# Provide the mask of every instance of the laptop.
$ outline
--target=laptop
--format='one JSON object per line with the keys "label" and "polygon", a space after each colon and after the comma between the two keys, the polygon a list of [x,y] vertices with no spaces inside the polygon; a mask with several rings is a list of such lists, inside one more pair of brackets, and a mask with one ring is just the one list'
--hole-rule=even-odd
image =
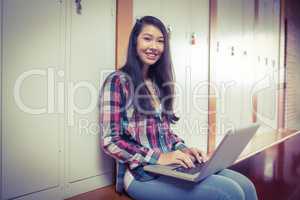
{"label": "laptop", "polygon": [[209,160],[203,163],[195,163],[196,167],[192,168],[185,168],[182,166],[177,164],[167,165],[148,165],[144,166],[144,170],[148,172],[169,176],[193,182],[198,182],[213,174],[214,174],[232,165],[237,159],[247,145],[251,139],[255,134],[259,126],[258,124],[253,124],[251,125],[234,130],[229,130],[226,134],[217,148],[213,153]]}

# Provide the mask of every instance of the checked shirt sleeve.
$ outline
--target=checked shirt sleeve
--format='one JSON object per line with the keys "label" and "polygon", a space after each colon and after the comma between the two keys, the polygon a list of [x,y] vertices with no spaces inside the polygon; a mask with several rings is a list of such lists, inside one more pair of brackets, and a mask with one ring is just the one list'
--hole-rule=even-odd
{"label": "checked shirt sleeve", "polygon": [[156,164],[158,159],[160,155],[160,152],[144,146],[136,142],[131,142],[125,139],[124,131],[122,131],[122,118],[126,117],[126,112],[125,108],[126,102],[125,88],[121,82],[122,81],[120,75],[115,74],[108,77],[103,86],[100,97],[100,121],[101,145],[105,153],[109,155],[117,160],[122,163],[127,163],[131,169],[133,169],[141,165],[150,164]]}
{"label": "checked shirt sleeve", "polygon": [[185,144],[183,139],[182,139],[177,135],[173,132],[170,126],[170,124],[167,120],[166,124],[167,122],[168,133],[170,141],[172,145],[172,150],[179,150],[183,149],[188,148]]}

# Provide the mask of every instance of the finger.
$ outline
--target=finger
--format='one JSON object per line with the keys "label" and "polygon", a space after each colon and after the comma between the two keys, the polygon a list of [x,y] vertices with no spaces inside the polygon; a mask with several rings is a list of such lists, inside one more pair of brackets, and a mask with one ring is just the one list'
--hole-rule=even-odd
{"label": "finger", "polygon": [[189,156],[189,158],[193,161],[191,162],[195,163],[196,159],[194,155],[193,154],[190,149],[185,149],[185,151],[181,151],[184,153]]}
{"label": "finger", "polygon": [[176,159],[175,163],[177,164],[181,164],[180,165],[186,168],[188,168],[188,167],[184,162],[179,159]]}
{"label": "finger", "polygon": [[194,164],[196,162],[197,158],[194,157],[196,156],[189,154],[188,155]]}
{"label": "finger", "polygon": [[203,162],[203,158],[201,157],[201,153],[199,153],[199,151],[197,149],[193,148],[191,150],[192,153],[199,163]]}
{"label": "finger", "polygon": [[198,152],[201,156],[203,161],[206,162],[208,159],[207,155],[202,151],[198,149],[197,150]]}
{"label": "finger", "polygon": [[178,155],[180,159],[188,165],[188,167],[192,168],[190,167],[195,167],[194,163],[191,158],[189,154],[185,153],[184,153],[180,151],[177,155]]}
{"label": "finger", "polygon": [[188,155],[184,154],[185,155],[181,155],[180,160],[181,160],[190,168],[195,167],[194,163],[192,161]]}

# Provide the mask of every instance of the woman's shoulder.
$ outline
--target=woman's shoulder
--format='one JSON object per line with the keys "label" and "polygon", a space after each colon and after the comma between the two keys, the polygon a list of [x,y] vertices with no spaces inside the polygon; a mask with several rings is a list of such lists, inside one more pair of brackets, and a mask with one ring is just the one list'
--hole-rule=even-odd
{"label": "woman's shoulder", "polygon": [[113,86],[114,87],[120,87],[124,90],[129,90],[132,86],[130,79],[131,80],[128,74],[120,70],[118,70],[111,72],[105,79],[103,84],[104,88],[105,86],[109,87]]}
{"label": "woman's shoulder", "polygon": [[127,79],[127,74],[119,70],[115,70],[117,71],[114,71],[107,75],[104,81],[104,84],[111,83],[115,84],[126,83],[128,78]]}

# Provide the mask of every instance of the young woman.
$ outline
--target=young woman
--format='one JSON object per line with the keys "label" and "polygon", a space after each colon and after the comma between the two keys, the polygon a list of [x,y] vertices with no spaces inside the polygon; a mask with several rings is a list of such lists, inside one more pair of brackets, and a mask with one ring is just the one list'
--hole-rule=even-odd
{"label": "young woman", "polygon": [[188,148],[182,139],[172,132],[170,128],[170,123],[174,123],[178,120],[173,111],[174,94],[172,64],[171,60],[168,36],[165,26],[159,19],[151,16],[146,16],[136,21],[130,36],[126,64],[119,70],[109,75],[102,86],[100,102],[100,115],[101,143],[104,151],[117,161],[117,177],[116,188],[118,192],[123,192],[123,187],[134,200],[180,200],[184,199],[193,200],[256,200],[257,196],[253,184],[244,176],[236,172],[227,169],[209,177],[198,183],[193,183],[164,176],[160,176],[145,172],[143,166],[151,164],[167,165],[172,164],[179,164],[187,168],[194,167],[194,162],[201,162],[207,159],[204,153],[196,148]]}

